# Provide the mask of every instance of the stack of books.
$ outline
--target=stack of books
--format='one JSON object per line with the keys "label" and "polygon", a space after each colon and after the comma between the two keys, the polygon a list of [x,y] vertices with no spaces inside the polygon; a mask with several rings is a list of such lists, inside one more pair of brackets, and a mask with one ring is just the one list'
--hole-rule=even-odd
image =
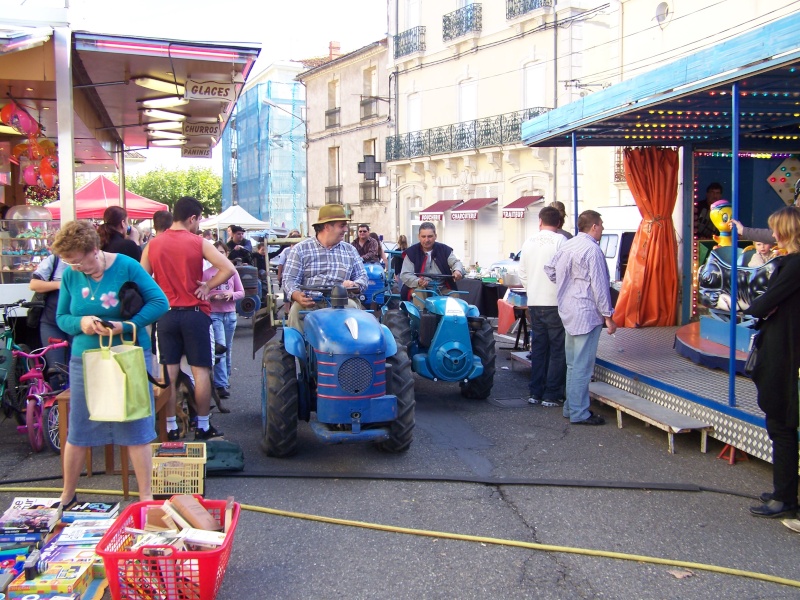
{"label": "stack of books", "polygon": [[[0,541],[18,542],[23,541],[40,541],[47,533],[51,532],[60,519],[62,509],[59,498],[16,497],[9,508],[0,517]],[[34,539],[37,535],[38,539]]]}
{"label": "stack of books", "polygon": [[62,523],[71,523],[79,519],[83,520],[106,519],[114,519],[119,515],[120,503],[88,502],[73,505],[69,510],[64,510],[61,517]]}

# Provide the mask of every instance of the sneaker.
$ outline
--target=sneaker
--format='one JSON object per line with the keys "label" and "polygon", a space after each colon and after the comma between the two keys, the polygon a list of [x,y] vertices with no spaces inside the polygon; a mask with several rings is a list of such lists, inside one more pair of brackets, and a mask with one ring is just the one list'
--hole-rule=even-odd
{"label": "sneaker", "polygon": [[541,404],[541,400],[540,399],[533,396],[532,396],[528,398],[527,402],[532,405],[537,405]]}
{"label": "sneaker", "polygon": [[209,425],[209,430],[203,430],[198,428],[195,433],[195,441],[205,441],[213,439],[220,439],[224,436],[223,432],[216,429],[213,425]]}
{"label": "sneaker", "polygon": [[540,404],[544,407],[563,407],[565,400],[563,399],[543,399]]}
{"label": "sneaker", "polygon": [[175,429],[173,430],[169,430],[167,431],[167,435],[168,441],[179,441],[180,439],[180,431],[179,429]]}
{"label": "sneaker", "polygon": [[605,420],[602,416],[594,414],[590,410],[590,416],[586,419],[576,422],[571,422],[571,424],[582,425],[601,425],[605,424]]}

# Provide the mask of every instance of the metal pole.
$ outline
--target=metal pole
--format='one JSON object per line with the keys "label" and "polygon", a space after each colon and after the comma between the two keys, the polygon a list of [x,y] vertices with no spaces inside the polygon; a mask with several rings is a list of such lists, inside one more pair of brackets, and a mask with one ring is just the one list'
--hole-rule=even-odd
{"label": "metal pole", "polygon": [[[738,231],[736,227],[732,227],[731,232],[731,285],[729,355],[729,380],[728,403],[731,407],[736,406],[736,392],[735,388],[736,376],[736,338],[738,298]],[[731,193],[732,218],[738,221],[739,215],[739,109],[738,83],[734,83],[732,87],[732,122],[731,126],[732,140],[732,174]]]}
{"label": "metal pole", "polygon": [[571,135],[572,147],[573,169],[574,204],[573,214],[574,222],[574,234],[577,235],[578,231],[578,185],[577,162],[577,142],[576,133],[574,130]]}

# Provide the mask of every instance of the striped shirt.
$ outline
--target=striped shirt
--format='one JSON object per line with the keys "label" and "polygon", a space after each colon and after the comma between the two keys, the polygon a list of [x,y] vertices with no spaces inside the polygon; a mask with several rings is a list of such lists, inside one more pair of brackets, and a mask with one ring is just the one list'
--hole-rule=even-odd
{"label": "striped shirt", "polygon": [[588,234],[582,232],[561,245],[559,250],[544,268],[550,280],[556,283],[558,307],[559,313],[567,333],[574,336],[586,334],[604,323],[604,318],[613,315],[610,293],[610,278],[604,255],[596,240]]}
{"label": "striped shirt", "polygon": [[349,243],[343,241],[328,249],[319,242],[316,237],[310,237],[294,246],[285,261],[282,283],[286,296],[290,298],[293,292],[299,290],[300,286],[327,287],[340,284],[347,279],[355,282],[363,292],[367,287],[368,279],[363,262],[355,248]]}

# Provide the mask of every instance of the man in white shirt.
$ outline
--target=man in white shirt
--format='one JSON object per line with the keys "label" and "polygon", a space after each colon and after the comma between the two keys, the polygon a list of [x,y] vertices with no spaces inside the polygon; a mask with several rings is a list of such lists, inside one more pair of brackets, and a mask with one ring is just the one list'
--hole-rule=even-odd
{"label": "man in white shirt", "polygon": [[549,262],[566,238],[557,232],[561,217],[557,209],[550,206],[541,209],[539,216],[539,232],[528,239],[521,249],[519,276],[526,289],[531,325],[531,378],[529,386],[530,396],[528,400],[529,404],[550,407],[562,406],[564,402],[566,379],[565,330],[558,312],[557,299],[557,288],[544,271],[544,266]]}

